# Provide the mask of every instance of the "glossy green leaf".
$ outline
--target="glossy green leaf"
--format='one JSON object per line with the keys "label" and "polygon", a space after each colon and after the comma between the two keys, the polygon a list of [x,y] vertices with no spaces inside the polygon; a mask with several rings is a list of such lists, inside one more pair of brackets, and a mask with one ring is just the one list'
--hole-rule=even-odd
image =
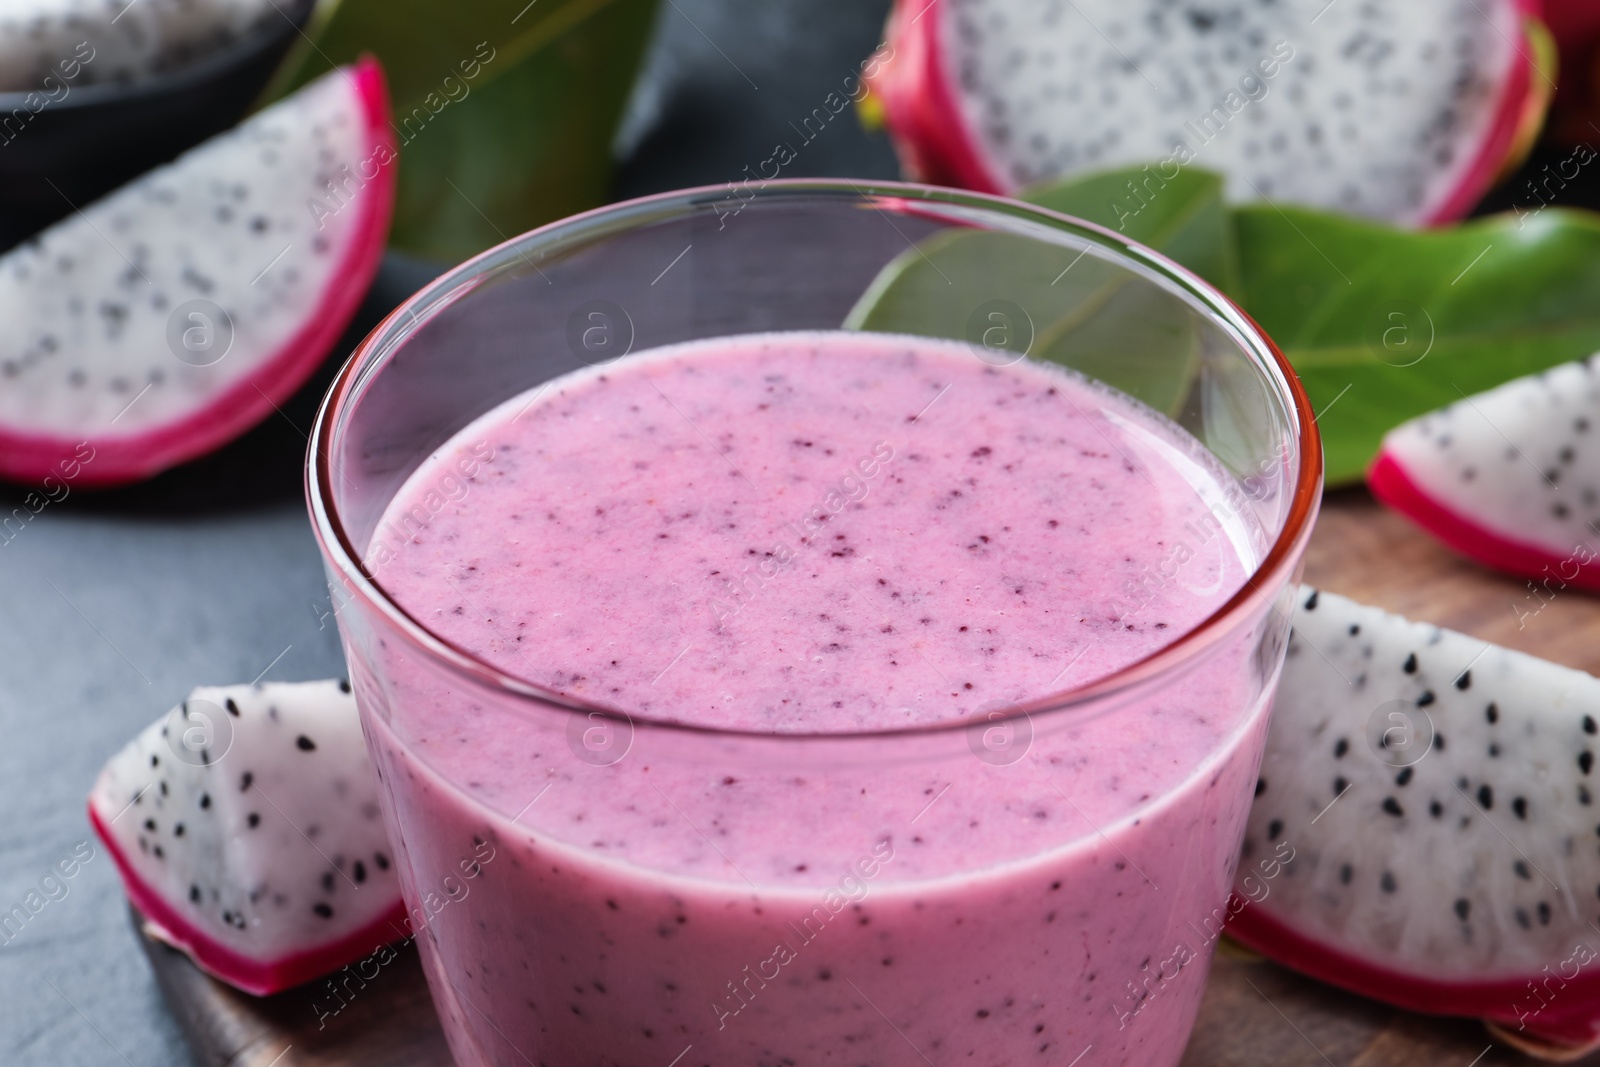
{"label": "glossy green leaf", "polygon": [[400,181],[392,245],[419,254],[456,261],[537,225],[604,203],[611,180],[611,145],[641,60],[657,8],[656,0],[508,0],[339,0],[323,5],[307,42],[290,58],[273,91],[279,95],[367,52],[377,55],[385,67],[394,103],[396,140],[401,146]]}
{"label": "glossy green leaf", "polygon": [[1255,205],[1234,210],[1241,271],[1241,303],[1292,361],[1319,413],[1330,486],[1360,479],[1388,429],[1410,418],[1511,379],[1600,350],[1600,214],[1552,209],[1525,217],[1497,216],[1442,230],[1406,232],[1314,211]]}
{"label": "glossy green leaf", "polygon": [[[1121,389],[1162,411],[1175,412],[1187,398],[1196,358],[1195,320],[1174,298],[1144,286],[1127,284],[1134,276],[1112,262],[1067,247],[1056,248],[1016,235],[953,230],[924,241],[886,266],[846,320],[846,328],[948,337],[1061,363]],[[1218,177],[1193,171],[1178,175],[1136,213],[1116,214],[1117,196],[1129,197],[1125,184],[1140,172],[1128,171],[1093,176],[1042,189],[1034,199],[1043,206],[1115,228],[1120,221],[1125,234],[1200,270],[1231,278],[1231,245]]]}
{"label": "glossy green leaf", "polygon": [[1058,183],[1036,186],[1020,197],[1042,207],[1092,222],[1165,254],[1231,294],[1236,290],[1237,267],[1235,242],[1223,195],[1224,182],[1220,175],[1194,169],[1184,170],[1168,182],[1131,168],[1097,173]]}

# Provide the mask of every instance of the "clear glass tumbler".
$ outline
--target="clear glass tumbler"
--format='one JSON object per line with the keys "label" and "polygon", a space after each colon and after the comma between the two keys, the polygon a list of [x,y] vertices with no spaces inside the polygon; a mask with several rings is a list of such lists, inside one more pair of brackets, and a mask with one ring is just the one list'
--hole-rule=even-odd
{"label": "clear glass tumbler", "polygon": [[[525,234],[462,265],[419,292],[370,335],[340,374],[319,415],[308,466],[308,494],[415,935],[449,1042],[460,1065],[695,1067],[710,1065],[1176,1064],[1193,1024],[1234,872],[1288,629],[1288,607],[1321,492],[1321,452],[1309,406],[1280,353],[1227,298],[1175,264],[1102,229],[1017,202],[907,184],[777,181],[668,194],[608,207]],[[1052,359],[1118,388],[1171,417],[1217,458],[1234,526],[1252,531],[1253,576],[1202,624],[1113,674],[947,726],[871,733],[771,734],[687,727],[581,702],[500,670],[431,632],[384,593],[381,565],[397,550],[379,519],[407,477],[457,431],[502,402],[572,369],[678,342],[761,331],[836,330],[844,326],[962,340],[989,363]],[[1199,739],[1174,757],[1157,735],[1179,722]]]}

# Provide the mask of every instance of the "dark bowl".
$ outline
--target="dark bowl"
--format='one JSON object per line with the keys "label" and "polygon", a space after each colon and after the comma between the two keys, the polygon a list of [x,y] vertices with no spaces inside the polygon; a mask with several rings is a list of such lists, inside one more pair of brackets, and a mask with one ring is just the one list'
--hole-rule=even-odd
{"label": "dark bowl", "polygon": [[77,209],[237,123],[250,108],[309,19],[316,0],[290,0],[279,6],[280,13],[234,44],[180,68],[133,84],[94,84],[70,87],[66,95],[34,112],[26,104],[31,95],[36,106],[43,94],[0,92],[0,198],[0,249],[7,249]]}

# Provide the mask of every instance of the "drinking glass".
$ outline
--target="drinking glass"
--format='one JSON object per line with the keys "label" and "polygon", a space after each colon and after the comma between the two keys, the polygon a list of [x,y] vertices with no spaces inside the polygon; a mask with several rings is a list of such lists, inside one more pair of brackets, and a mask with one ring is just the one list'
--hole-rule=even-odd
{"label": "drinking glass", "polygon": [[[364,341],[338,376],[319,414],[308,461],[308,496],[417,945],[452,1050],[461,1067],[846,1063],[852,1065],[1177,1063],[1192,1026],[1228,901],[1289,626],[1288,611],[1321,489],[1321,452],[1308,402],[1279,351],[1225,296],[1173,262],[1093,225],[1010,200],[909,184],[795,180],[690,190],[613,205],[524,234],[456,268],[411,297]],[[873,732],[782,734],[688,726],[583,701],[497,667],[432,631],[384,591],[384,565],[406,549],[383,513],[409,476],[453,435],[496,406],[567,372],[681,342],[759,332],[848,327],[956,340],[996,367],[1029,358],[1059,363],[1120,390],[1181,426],[1216,460],[1230,524],[1244,531],[1249,580],[1200,625],[1107,677],[1062,680],[1057,690],[959,722]],[[1172,759],[1160,723],[1204,723],[1204,740]],[[439,493],[471,492],[467,472]]]}

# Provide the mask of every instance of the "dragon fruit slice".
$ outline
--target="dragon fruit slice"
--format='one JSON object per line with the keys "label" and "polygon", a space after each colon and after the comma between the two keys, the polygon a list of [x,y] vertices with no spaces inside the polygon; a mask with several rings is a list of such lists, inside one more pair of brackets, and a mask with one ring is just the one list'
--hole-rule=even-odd
{"label": "dragon fruit slice", "polygon": [[12,0],[0,14],[0,91],[24,91],[48,86],[47,78],[61,79],[57,65],[62,59],[93,57],[77,69],[74,87],[107,82],[127,85],[175,68],[239,40],[271,19],[283,19],[269,0],[112,0]]}
{"label": "dragon fruit slice", "polygon": [[377,269],[391,212],[397,159],[389,141],[387,95],[381,70],[374,60],[332,72],[305,89],[66,219],[0,259],[0,476],[31,483],[60,472],[85,442],[96,457],[75,477],[78,485],[111,485],[144,478],[224,444],[267,416],[322,362],[354,313]]}
{"label": "dragon fruit slice", "polygon": [[1570,1051],[1600,1043],[1600,810],[1594,803],[1600,681],[1589,675],[1306,587],[1301,593],[1243,850],[1230,933],[1266,955],[1333,984],[1418,1011],[1485,1018],[1520,1045]]}
{"label": "dragon fruit slice", "polygon": [[1499,569],[1539,581],[1552,593],[1568,585],[1600,591],[1600,483],[1600,355],[1516,380],[1407,422],[1389,433],[1367,476],[1372,493],[1462,554]]}
{"label": "dragon fruit slice", "polygon": [[1225,174],[1233,199],[1265,197],[1415,226],[1466,215],[1518,153],[1531,147],[1554,83],[1539,67],[1549,62],[1548,36],[1535,21],[1539,0],[1371,0],[1323,5],[1320,12],[1269,0],[1203,6],[1093,0],[896,0],[886,31],[891,56],[867,71],[908,171],[925,179],[998,194],[1086,170],[1150,163],[1150,177],[1128,193],[1131,212],[1192,161]]}
{"label": "dragon fruit slice", "polygon": [[408,932],[398,882],[378,804],[377,789],[348,682],[324,682],[195,688],[187,700],[144,731],[106,764],[89,797],[89,818],[121,872],[129,898],[145,919],[146,932],[188,953],[202,969],[247,992],[264,995],[295,985],[364,957]]}

